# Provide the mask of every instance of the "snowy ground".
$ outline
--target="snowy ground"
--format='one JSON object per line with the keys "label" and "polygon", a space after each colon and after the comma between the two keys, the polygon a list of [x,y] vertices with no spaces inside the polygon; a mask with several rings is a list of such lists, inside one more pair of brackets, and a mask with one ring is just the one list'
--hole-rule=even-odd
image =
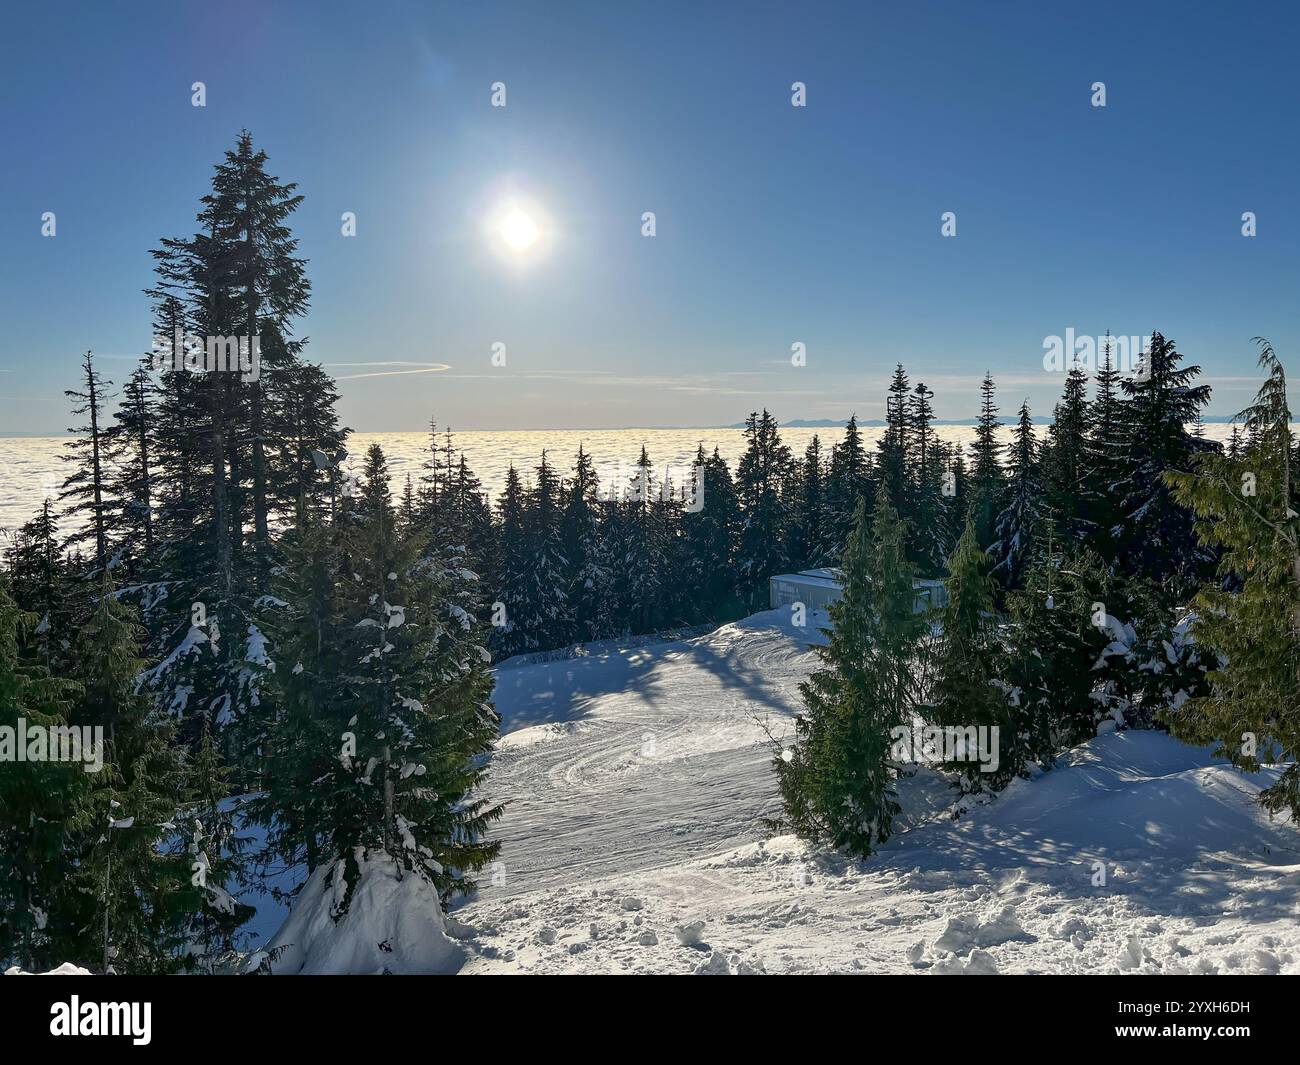
{"label": "snowy ground", "polygon": [[824,615],[802,630],[787,626],[788,612],[768,612],[694,639],[499,669],[496,699],[503,716],[503,740],[491,772],[490,797],[511,802],[498,831],[504,842],[501,866],[487,871],[479,898],[455,911],[453,929],[467,953],[462,972],[984,972],[1300,972],[1300,833],[1290,824],[1268,821],[1252,801],[1269,776],[1248,777],[1162,734],[1132,732],[1102,736],[1075,752],[1066,766],[1013,786],[1003,796],[955,821],[945,816],[946,788],[934,773],[903,782],[906,830],[865,863],[850,862],[785,837],[767,840],[758,820],[776,808],[774,781],[760,721],[782,734],[799,704],[797,685],[817,661],[807,647]]}

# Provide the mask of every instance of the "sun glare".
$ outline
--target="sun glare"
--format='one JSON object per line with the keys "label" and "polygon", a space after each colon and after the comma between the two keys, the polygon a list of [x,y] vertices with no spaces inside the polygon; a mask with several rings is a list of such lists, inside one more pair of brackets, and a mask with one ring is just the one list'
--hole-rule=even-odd
{"label": "sun glare", "polygon": [[537,226],[530,216],[516,207],[511,209],[502,219],[499,226],[499,232],[502,238],[515,251],[525,251],[535,243],[540,234]]}

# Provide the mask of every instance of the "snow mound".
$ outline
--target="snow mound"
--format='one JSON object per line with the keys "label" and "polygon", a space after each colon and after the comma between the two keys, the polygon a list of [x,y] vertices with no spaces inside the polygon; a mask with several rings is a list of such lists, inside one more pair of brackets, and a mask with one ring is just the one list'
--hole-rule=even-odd
{"label": "snow mound", "polygon": [[336,904],[343,896],[342,862],[320,867],[311,874],[287,921],[268,946],[253,959],[252,967],[269,957],[269,968],[276,974],[338,975],[347,974],[434,974],[458,972],[464,960],[464,951],[450,938],[438,895],[432,884],[415,873],[400,870],[390,857],[374,855],[360,859],[361,871],[345,913],[335,919]]}
{"label": "snow mound", "polygon": [[963,953],[974,947],[990,947],[1014,940],[1034,941],[1036,937],[1029,935],[1022,926],[1013,906],[1007,905],[986,921],[962,917],[950,917],[944,932],[934,944],[934,951],[939,952]]}
{"label": "snow mound", "polygon": [[939,975],[994,975],[999,973],[995,960],[989,953],[983,950],[976,949],[971,951],[965,960],[955,955],[938,963],[932,968],[931,973]]}
{"label": "snow mound", "polygon": [[762,965],[748,963],[735,953],[728,955],[721,951],[713,950],[707,959],[693,970],[694,975],[765,975]]}
{"label": "snow mound", "polygon": [[65,976],[69,975],[84,976],[93,975],[89,970],[66,961],[55,968],[42,973],[31,973],[23,970],[17,966],[13,966],[5,971],[4,975],[8,976],[45,975]]}
{"label": "snow mound", "polygon": [[705,921],[697,920],[677,926],[675,933],[678,943],[684,946],[696,947],[701,944]]}

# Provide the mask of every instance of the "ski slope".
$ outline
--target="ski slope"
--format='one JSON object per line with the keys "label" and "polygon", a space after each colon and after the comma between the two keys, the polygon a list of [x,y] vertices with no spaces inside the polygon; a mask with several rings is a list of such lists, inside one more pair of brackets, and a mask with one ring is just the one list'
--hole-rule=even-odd
{"label": "ski slope", "polygon": [[[502,868],[496,869],[496,885],[484,882],[483,895],[524,892],[606,873],[621,873],[705,855],[760,835],[759,820],[768,810],[775,790],[761,722],[783,735],[790,727],[790,709],[799,702],[797,687],[816,660],[806,641],[780,624],[774,611],[689,640],[622,649],[617,647],[563,661],[519,665],[508,662],[498,669],[494,698],[502,719],[502,737],[490,771],[489,795],[510,802],[498,832],[503,841]],[[819,639],[815,628],[802,635]]]}
{"label": "ski slope", "polygon": [[[824,641],[825,613],[811,613],[807,627],[793,627],[789,609],[765,612],[692,639],[624,649],[612,646],[562,661],[499,667],[494,698],[502,719],[502,738],[491,767],[488,796],[509,802],[505,818],[494,827],[504,846],[500,865],[482,880],[482,898],[516,894],[584,879],[668,865],[763,838],[762,819],[779,811],[767,732],[778,738],[791,733],[794,709],[800,705],[798,686],[818,660],[810,644]],[[947,789],[931,778],[936,804]]]}
{"label": "ski slope", "polygon": [[1078,749],[1059,768],[1016,783],[997,799],[952,820],[946,783],[928,770],[900,783],[904,830],[871,859],[860,863],[810,848],[790,836],[768,839],[760,821],[777,803],[765,733],[788,734],[825,616],[812,615],[807,630],[789,626],[789,612],[772,610],[693,639],[621,649],[613,646],[562,661],[505,663],[497,673],[503,737],[489,778],[488,797],[510,803],[498,830],[504,846],[499,866],[485,870],[481,893],[450,922],[467,955],[461,972],[1167,972],[1300,972],[1300,832],[1290,823],[1269,820],[1253,801],[1274,774],[1243,775],[1201,750],[1154,732],[1107,733]]}

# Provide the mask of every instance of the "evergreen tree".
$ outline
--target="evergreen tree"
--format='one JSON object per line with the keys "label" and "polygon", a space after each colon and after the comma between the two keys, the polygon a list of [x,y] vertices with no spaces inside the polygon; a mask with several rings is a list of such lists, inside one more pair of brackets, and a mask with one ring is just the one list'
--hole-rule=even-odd
{"label": "evergreen tree", "polygon": [[561,521],[561,541],[563,553],[568,562],[567,597],[570,613],[570,639],[580,642],[597,638],[605,600],[609,593],[610,576],[605,567],[605,557],[601,544],[600,505],[598,501],[599,484],[592,460],[580,443],[572,475],[564,491],[564,509]]}
{"label": "evergreen tree", "polygon": [[802,569],[822,562],[827,506],[821,444],[818,436],[814,434],[801,461],[791,465],[791,483],[789,492],[791,516],[787,526],[787,542],[785,552],[793,567]]}
{"label": "evergreen tree", "polygon": [[20,651],[20,633],[37,619],[19,610],[4,582],[0,580],[0,730],[0,757],[4,768],[0,775],[0,961],[14,961],[31,972],[62,963],[56,935],[62,927],[58,908],[66,896],[67,880],[77,872],[72,842],[90,819],[89,778],[80,762],[17,759],[17,751],[3,748],[11,735],[16,745],[22,727],[31,732],[64,726],[77,689],[74,681],[50,676],[46,668],[25,658]]}
{"label": "evergreen tree", "polygon": [[337,465],[344,454],[344,442],[349,430],[339,424],[337,412],[338,390],[333,379],[320,365],[297,359],[275,370],[272,380],[277,388],[266,393],[269,453],[272,457],[267,474],[270,497],[279,503],[279,512],[296,514],[306,510],[321,515],[329,515]]}
{"label": "evergreen tree", "polygon": [[568,598],[570,567],[564,552],[562,523],[563,513],[560,479],[543,452],[532,489],[528,494],[522,534],[527,547],[528,563],[521,573],[522,580],[515,586],[516,606],[513,618],[518,645],[527,650],[555,648],[566,642],[571,628]]}
{"label": "evergreen tree", "polygon": [[283,372],[292,368],[303,345],[292,338],[292,322],[306,312],[311,288],[305,273],[305,261],[296,255],[298,243],[285,223],[302,202],[294,183],[283,183],[266,171],[267,153],[254,149],[250,132],[243,130],[235,147],[215,169],[211,194],[204,197],[204,210],[200,215],[221,250],[223,271],[229,288],[228,330],[216,335],[236,335],[259,339],[261,364],[257,373],[241,374],[240,391],[246,403],[249,440],[248,475],[252,483],[252,516],[259,577],[269,563],[269,524],[274,504],[271,492],[271,475],[265,442],[268,437],[282,437],[277,426],[268,425],[268,396],[278,392]]}
{"label": "evergreen tree", "polygon": [[663,511],[660,505],[661,487],[655,480],[651,461],[643,444],[631,481],[626,490],[626,502],[622,504],[621,538],[614,542],[619,553],[612,577],[621,590],[622,608],[620,613],[634,633],[650,632],[661,618],[662,598],[666,590],[667,568],[667,545]]}
{"label": "evergreen tree", "polygon": [[925,622],[914,611],[913,571],[906,558],[902,525],[883,486],[879,489],[873,521],[868,528],[865,503],[860,502],[842,565],[844,596],[830,607],[829,644],[817,649],[824,665],[801,686],[806,711],[796,720],[796,744],[777,754],[774,763],[788,823],[801,836],[864,856],[890,837],[898,806],[894,786],[898,768],[889,760],[897,728],[909,724],[917,696],[914,655]]}
{"label": "evergreen tree", "polygon": [[728,466],[716,447],[708,458],[701,444],[696,454],[696,469],[703,472],[703,507],[683,515],[684,562],[682,567],[683,585],[692,592],[687,618],[695,622],[732,618],[740,615],[743,609],[740,592],[741,578],[737,565],[738,535],[741,520],[738,495]]}
{"label": "evergreen tree", "polygon": [[1100,678],[1096,672],[1109,639],[1105,618],[1097,616],[1093,604],[1113,602],[1108,573],[1095,557],[1075,550],[1063,555],[1050,518],[1044,520],[1021,586],[1008,595],[1008,649],[1003,671],[1009,703],[1001,739],[1002,784],[1034,764],[1050,768],[1060,750],[1093,737],[1106,708],[1094,695]]}
{"label": "evergreen tree", "polygon": [[530,649],[525,642],[526,631],[522,626],[522,612],[527,610],[524,589],[528,581],[528,569],[531,563],[529,548],[526,535],[527,505],[524,488],[512,464],[507,471],[504,489],[497,505],[499,526],[498,543],[497,601],[501,609],[500,616],[494,614],[493,623],[496,627],[493,637],[500,658],[507,657]]}
{"label": "evergreen tree", "polygon": [[155,469],[157,387],[148,369],[142,365],[133,372],[126,385],[112,424],[104,434],[115,469],[108,486],[110,495],[118,505],[109,532],[116,542],[118,551],[131,557],[133,570],[152,554],[154,546]]}
{"label": "evergreen tree", "polygon": [[997,419],[998,409],[994,402],[995,386],[991,373],[986,373],[981,385],[981,410],[977,425],[970,479],[970,513],[974,519],[976,540],[982,548],[988,549],[996,539],[996,521],[1000,512],[1005,483],[1005,477],[1000,458],[1002,446],[997,438],[997,431],[1003,424]]}
{"label": "evergreen tree", "polygon": [[1288,811],[1293,818],[1300,816],[1300,769],[1295,757],[1300,747],[1300,522],[1294,500],[1293,449],[1284,369],[1269,343],[1260,339],[1260,364],[1267,376],[1252,405],[1242,415],[1250,442],[1237,459],[1206,451],[1195,459],[1192,472],[1173,471],[1166,477],[1179,503],[1195,512],[1200,542],[1222,554],[1217,568],[1221,577],[1235,576],[1236,591],[1217,582],[1204,584],[1196,597],[1193,636],[1199,645],[1219,655],[1219,667],[1208,672],[1209,691],[1167,714],[1174,733],[1193,743],[1218,743],[1220,753],[1250,771],[1266,763],[1288,763],[1276,782],[1260,794],[1261,803],[1272,812]]}
{"label": "evergreen tree", "polygon": [[1213,568],[1214,552],[1196,540],[1191,511],[1176,502],[1163,476],[1168,472],[1188,472],[1194,456],[1206,452],[1207,444],[1194,438],[1186,427],[1209,400],[1210,386],[1192,384],[1200,372],[1197,366],[1180,367],[1181,357],[1170,340],[1155,332],[1140,373],[1121,382],[1127,401],[1123,406],[1122,431],[1125,449],[1122,477],[1116,487],[1122,518],[1112,533],[1117,541],[1119,559],[1127,573],[1161,586],[1167,606],[1184,601]]}
{"label": "evergreen tree", "polygon": [[897,364],[886,398],[886,429],[879,443],[878,467],[880,480],[896,512],[906,524],[910,516],[910,501],[908,487],[908,469],[911,457],[908,429],[908,401],[910,385],[902,364]]}
{"label": "evergreen tree", "polygon": [[912,391],[910,403],[906,411],[906,426],[912,453],[909,489],[909,555],[921,576],[934,577],[943,571],[944,561],[952,542],[942,495],[943,455],[931,424],[934,415],[930,401],[934,393],[919,381]]}
{"label": "evergreen tree", "polygon": [[106,391],[111,382],[103,382],[94,367],[92,353],[87,351],[82,361],[83,390],[66,390],[64,394],[76,401],[73,414],[86,416],[86,424],[68,430],[77,435],[64,446],[68,452],[63,458],[76,464],[74,471],[65,479],[60,494],[60,501],[66,501],[65,516],[77,519],[84,514],[85,525],[72,532],[67,541],[68,547],[88,542],[93,545],[93,563],[96,572],[104,571],[109,561],[109,529],[111,522],[112,501],[108,492]]}
{"label": "evergreen tree", "polygon": [[[286,570],[281,597],[287,605],[282,631],[283,661],[295,664],[274,674],[288,713],[287,753],[272,759],[272,784],[261,816],[268,821],[278,815],[278,796],[285,793],[288,830],[281,844],[297,855],[312,849],[318,862],[341,863],[346,891],[333,910],[337,919],[347,910],[364,860],[385,854],[405,871],[431,882],[445,898],[469,887],[471,874],[496,855],[498,846],[482,837],[502,809],[470,795],[480,785],[499,722],[489,700],[492,681],[477,621],[475,584],[439,558],[423,536],[399,529],[387,494],[385,458],[376,444],[369,453],[360,504],[341,531],[340,566],[320,567],[308,537]],[[276,780],[298,782],[285,792],[275,785]]]}
{"label": "evergreen tree", "polygon": [[998,517],[995,529],[997,541],[988,549],[995,561],[993,572],[1007,589],[1019,588],[1032,551],[1034,535],[1039,523],[1042,494],[1038,454],[1027,400],[1021,407],[1010,452],[1010,468],[1006,505]]}
{"label": "evergreen tree", "polygon": [[747,601],[752,610],[766,601],[769,578],[785,568],[783,529],[786,519],[780,496],[780,489],[791,460],[790,449],[781,443],[776,420],[765,410],[761,414],[751,413],[746,422],[745,433],[747,448],[738,465],[736,487],[742,510],[739,547],[739,568]]}
{"label": "evergreen tree", "polygon": [[77,660],[81,690],[69,718],[76,724],[104,730],[104,768],[94,778],[88,801],[94,815],[72,886],[60,914],[60,925],[78,927],[77,915],[89,901],[88,940],[100,949],[76,954],[82,961],[102,957],[102,971],[135,974],[173,971],[182,945],[178,938],[180,908],[190,873],[187,864],[166,853],[166,843],[183,796],[180,789],[182,761],[171,720],[156,713],[149,699],[137,692],[137,679],[145,664],[139,654],[143,635],[132,607],[119,600],[107,575],[101,575],[93,610],[78,633]]}
{"label": "evergreen tree", "polygon": [[[203,372],[163,369],[157,422],[158,532],[164,544],[140,589],[156,665],[145,676],[161,704],[185,716],[184,735],[192,743],[208,729],[259,711],[261,672],[249,666],[267,653],[254,619],[259,592],[265,591],[272,562],[269,530],[273,517],[322,508],[324,495],[332,492],[342,436],[332,413],[336,392],[324,374],[301,367],[301,342],[291,339],[292,321],[305,311],[309,288],[286,221],[302,199],[265,172],[266,154],[255,150],[246,131],[214,172],[212,191],[202,199],[198,233],[189,238],[169,238],[154,252],[158,281],[149,292],[155,305],[155,332],[174,341],[189,333],[208,340]],[[245,372],[237,365],[209,365],[235,357],[228,341],[238,337],[249,360],[254,337],[259,342],[257,365]]]}
{"label": "evergreen tree", "polygon": [[1087,447],[1088,409],[1086,372],[1075,362],[1068,371],[1062,397],[1055,407],[1053,422],[1048,428],[1042,459],[1044,489],[1047,509],[1053,515],[1061,536],[1073,541],[1081,541],[1091,529],[1089,514],[1091,509],[1087,481],[1088,464]]}
{"label": "evergreen tree", "polygon": [[70,654],[74,632],[74,600],[70,587],[69,568],[61,549],[57,522],[50,499],[46,499],[37,515],[18,529],[6,553],[11,593],[19,610],[36,616],[35,626],[20,628],[18,637],[26,655],[39,661],[51,675],[66,675],[70,667]]}
{"label": "evergreen tree", "polygon": [[853,526],[853,519],[859,498],[867,500],[868,514],[875,495],[872,482],[870,457],[863,444],[855,415],[851,415],[846,427],[844,439],[833,448],[825,483],[825,531],[820,543],[819,564],[825,564],[837,562]]}
{"label": "evergreen tree", "polygon": [[1122,375],[1113,363],[1110,339],[1107,333],[1101,365],[1096,375],[1097,384],[1095,397],[1089,412],[1089,424],[1085,440],[1085,489],[1092,525],[1089,543],[1103,559],[1113,560],[1117,553],[1117,533],[1122,529],[1118,489],[1127,462],[1124,429],[1124,405],[1121,389]]}
{"label": "evergreen tree", "polygon": [[[947,727],[965,729],[997,729],[1000,733],[1007,725],[1007,701],[999,674],[1002,656],[994,607],[995,587],[987,572],[987,558],[979,547],[973,515],[968,521],[948,563],[947,602],[942,609],[942,628],[931,700],[935,723]],[[966,748],[949,768],[961,773],[967,791],[998,790],[1009,778],[1002,763],[992,774],[982,772],[977,750]]]}

